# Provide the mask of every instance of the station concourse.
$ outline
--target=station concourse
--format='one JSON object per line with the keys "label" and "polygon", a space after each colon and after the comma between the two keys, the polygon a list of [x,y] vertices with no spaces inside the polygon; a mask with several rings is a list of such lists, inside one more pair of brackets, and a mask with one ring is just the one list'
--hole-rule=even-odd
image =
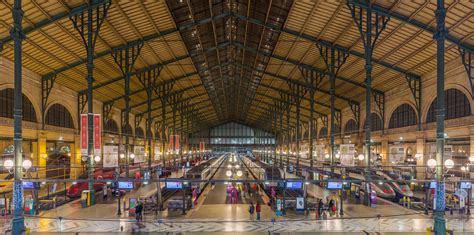
{"label": "station concourse", "polygon": [[348,0],[340,1],[294,0],[168,0],[146,1],[96,0],[46,1],[7,0],[0,3],[0,234],[69,233],[73,234],[154,233],[313,234],[474,234],[472,179],[474,159],[474,2],[433,0],[425,1]]}

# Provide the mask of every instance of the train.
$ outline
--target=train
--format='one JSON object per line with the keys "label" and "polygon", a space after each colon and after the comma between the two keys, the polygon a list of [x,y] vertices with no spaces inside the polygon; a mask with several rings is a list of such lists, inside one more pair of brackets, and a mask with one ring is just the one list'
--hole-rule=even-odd
{"label": "train", "polygon": [[399,199],[405,197],[413,197],[414,195],[409,185],[405,182],[399,180],[403,180],[400,175],[393,171],[387,171],[377,170],[375,173],[385,179],[389,185],[391,185],[394,190],[396,194],[396,198]]}
{"label": "train", "polygon": [[276,166],[272,166],[257,160],[251,156],[243,156],[239,158],[244,164],[248,170],[252,171],[252,172],[256,179],[265,182],[263,188],[268,189],[271,187],[278,187],[278,181],[284,180],[283,179],[284,172]]}
{"label": "train", "polygon": [[201,162],[200,164],[193,167],[189,169],[186,173],[186,177],[189,179],[196,181],[191,183],[191,187],[198,187],[202,190],[207,182],[206,181],[210,179],[216,172],[219,168],[219,167],[225,159],[225,155],[221,155],[223,156],[215,157],[211,157],[207,160]]}

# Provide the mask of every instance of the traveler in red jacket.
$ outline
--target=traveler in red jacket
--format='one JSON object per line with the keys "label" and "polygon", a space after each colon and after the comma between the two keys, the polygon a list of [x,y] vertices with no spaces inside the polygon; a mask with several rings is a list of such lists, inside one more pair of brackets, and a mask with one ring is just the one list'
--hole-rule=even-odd
{"label": "traveler in red jacket", "polygon": [[256,218],[259,222],[260,218],[261,208],[260,202],[257,202],[256,206],[256,210],[257,218]]}

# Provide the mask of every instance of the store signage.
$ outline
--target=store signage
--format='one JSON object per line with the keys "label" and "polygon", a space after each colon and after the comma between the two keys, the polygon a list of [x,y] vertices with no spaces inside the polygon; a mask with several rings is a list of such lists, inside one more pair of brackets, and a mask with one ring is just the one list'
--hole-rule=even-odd
{"label": "store signage", "polygon": [[139,163],[144,162],[146,161],[145,152],[145,146],[134,146],[134,156],[135,154],[134,160],[133,158],[134,163]]}
{"label": "store signage", "polygon": [[119,158],[119,147],[115,145],[106,145],[104,146],[103,159],[103,166],[106,167],[117,167],[120,165],[118,164]]}
{"label": "store signage", "polygon": [[353,166],[355,165],[354,161],[355,149],[355,145],[353,144],[341,144],[340,147],[340,151],[341,165],[346,166]]}
{"label": "store signage", "polygon": [[94,124],[93,131],[94,145],[93,143],[94,151],[94,155],[99,156],[101,155],[101,118],[100,114],[94,114],[93,123]]}
{"label": "store signage", "polygon": [[80,143],[81,149],[80,147],[81,155],[85,156],[83,155],[87,156],[88,152],[88,118],[87,114],[81,114],[81,122],[80,120],[81,126],[80,134],[81,136]]}

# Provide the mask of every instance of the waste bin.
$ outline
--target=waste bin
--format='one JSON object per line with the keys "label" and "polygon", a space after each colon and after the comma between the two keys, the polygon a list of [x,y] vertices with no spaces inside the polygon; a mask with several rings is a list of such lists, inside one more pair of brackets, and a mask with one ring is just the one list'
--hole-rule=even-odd
{"label": "waste bin", "polygon": [[91,191],[89,190],[85,190],[83,191],[82,191],[81,195],[81,199],[80,199],[82,207],[85,208],[90,206],[91,204]]}

